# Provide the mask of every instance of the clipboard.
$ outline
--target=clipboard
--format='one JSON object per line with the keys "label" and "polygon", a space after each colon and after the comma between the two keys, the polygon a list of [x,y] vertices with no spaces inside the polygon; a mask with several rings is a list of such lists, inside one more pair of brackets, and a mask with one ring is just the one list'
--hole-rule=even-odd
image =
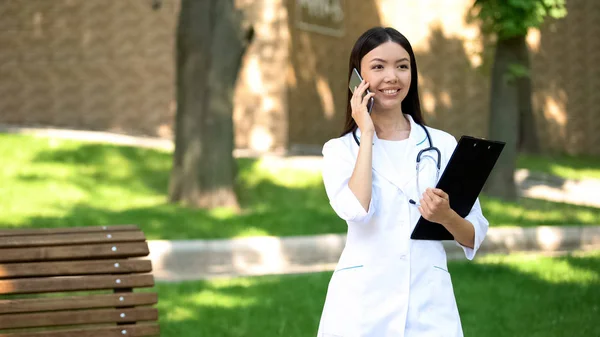
{"label": "clipboard", "polygon": [[[471,210],[505,145],[505,142],[488,140],[469,136],[462,136],[459,141],[436,187],[441,189],[449,195],[450,207],[463,218],[467,216]],[[453,235],[442,225],[420,217],[411,235],[411,239],[420,240],[454,240]]]}

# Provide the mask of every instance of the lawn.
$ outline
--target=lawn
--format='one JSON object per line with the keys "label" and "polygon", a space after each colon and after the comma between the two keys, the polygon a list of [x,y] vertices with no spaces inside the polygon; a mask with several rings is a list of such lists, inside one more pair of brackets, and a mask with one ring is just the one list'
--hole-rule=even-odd
{"label": "lawn", "polygon": [[[486,336],[491,337],[577,337],[600,336],[600,325],[596,322],[600,314],[600,251],[576,256],[552,258],[527,255],[489,256],[471,262],[459,261],[449,263],[458,304],[466,337]],[[189,336],[266,337],[272,336],[301,337],[315,336],[330,273],[317,273],[300,275],[270,276],[175,283],[158,283],[162,336],[185,337]]]}
{"label": "lawn", "polygon": [[600,179],[600,157],[584,156],[554,155],[549,156],[529,155],[520,155],[517,164],[520,168],[526,168],[538,172],[553,175],[567,179],[582,179],[587,178],[596,179]]}
{"label": "lawn", "polygon": [[[267,158],[256,159],[238,159],[238,173],[237,190],[242,209],[239,215],[227,209],[196,210],[168,203],[166,194],[171,164],[171,154],[163,151],[29,136],[1,134],[0,139],[0,180],[0,227],[56,227],[121,224],[132,223],[140,225],[150,239],[222,238],[261,235],[287,236],[345,232],[345,225],[331,210],[322,185],[319,167],[299,165]],[[515,226],[600,224],[600,209],[523,198],[519,203],[509,203],[482,196],[483,212],[494,226]],[[600,164],[596,162],[592,168],[585,166],[585,172],[600,172]],[[536,163],[532,158],[527,163]],[[578,172],[578,165],[572,169]]]}

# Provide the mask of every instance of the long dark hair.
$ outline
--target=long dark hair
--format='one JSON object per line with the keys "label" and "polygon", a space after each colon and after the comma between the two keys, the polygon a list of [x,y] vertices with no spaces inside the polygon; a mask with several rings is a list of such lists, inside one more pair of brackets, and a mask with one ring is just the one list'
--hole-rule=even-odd
{"label": "long dark hair", "polygon": [[[392,41],[403,47],[408,53],[410,57],[411,77],[411,83],[407,95],[401,103],[403,113],[408,114],[413,118],[416,123],[423,125],[425,124],[421,111],[418,90],[418,79],[417,66],[414,53],[410,43],[406,37],[393,28],[376,27],[370,29],[361,35],[356,42],[351,52],[349,61],[348,82],[349,82],[354,67],[360,72],[361,70],[360,64],[363,57],[372,50],[384,43]],[[350,103],[352,93],[348,89],[346,116],[345,124],[342,136],[355,130],[357,126],[352,116],[352,111]]]}

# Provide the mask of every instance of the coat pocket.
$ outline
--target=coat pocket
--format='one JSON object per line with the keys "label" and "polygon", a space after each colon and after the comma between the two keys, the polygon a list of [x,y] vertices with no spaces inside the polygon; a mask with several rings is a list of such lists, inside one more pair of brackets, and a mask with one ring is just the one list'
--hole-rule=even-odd
{"label": "coat pocket", "polygon": [[434,305],[430,307],[429,312],[434,314],[438,323],[444,322],[450,326],[460,321],[458,314],[452,283],[451,276],[445,264],[434,264],[429,272],[429,289],[431,289]]}
{"label": "coat pocket", "polygon": [[321,324],[319,337],[331,336],[350,337],[356,336],[357,331],[359,331],[359,322],[362,315],[361,299],[362,280],[364,277],[364,266],[361,264],[350,264],[338,267],[333,273],[328,290]]}

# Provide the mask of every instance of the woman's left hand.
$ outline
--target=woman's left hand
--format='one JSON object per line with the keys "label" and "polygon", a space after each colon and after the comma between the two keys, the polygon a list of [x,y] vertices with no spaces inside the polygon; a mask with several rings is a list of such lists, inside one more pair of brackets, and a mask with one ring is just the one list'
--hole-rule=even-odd
{"label": "woman's left hand", "polygon": [[436,188],[427,188],[420,201],[419,211],[426,220],[444,225],[451,217],[454,212],[450,207],[449,202],[449,196],[443,190]]}

